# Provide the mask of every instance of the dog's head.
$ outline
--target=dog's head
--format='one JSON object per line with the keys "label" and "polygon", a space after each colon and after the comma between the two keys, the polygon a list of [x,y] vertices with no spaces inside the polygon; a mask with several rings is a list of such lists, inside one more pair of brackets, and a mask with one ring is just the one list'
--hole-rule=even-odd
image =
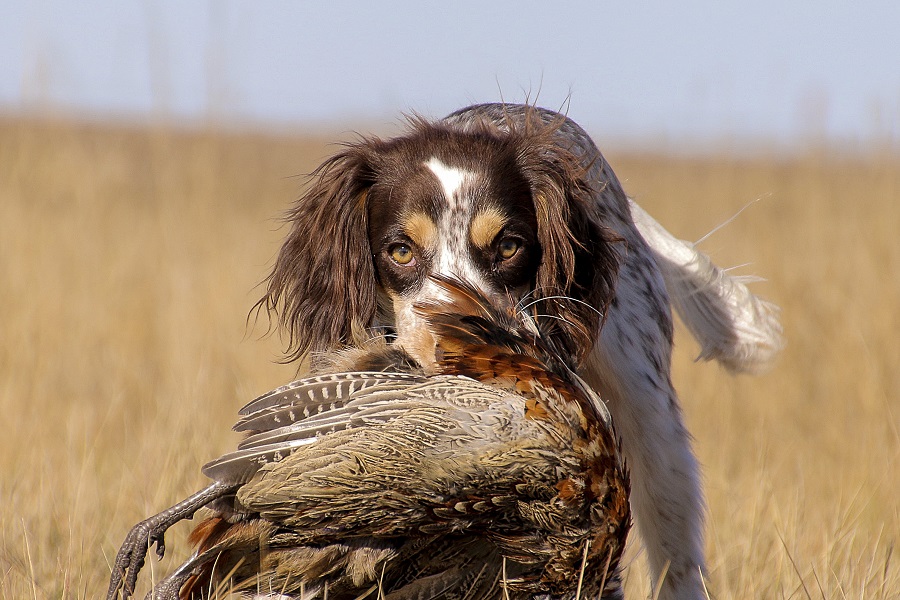
{"label": "dog's head", "polygon": [[554,140],[555,127],[531,122],[504,130],[486,123],[460,130],[445,124],[413,119],[408,134],[389,140],[368,137],[346,147],[315,170],[311,186],[287,217],[292,225],[268,281],[268,290],[259,305],[277,313],[290,338],[289,359],[296,359],[311,351],[326,351],[362,343],[377,325],[394,330],[398,342],[423,364],[433,360],[433,345],[413,306],[443,293],[430,276],[455,277],[477,288],[496,305],[527,312],[574,365],[590,352],[612,294],[618,263],[614,237],[600,222],[593,197],[597,193],[585,176],[588,166]]}

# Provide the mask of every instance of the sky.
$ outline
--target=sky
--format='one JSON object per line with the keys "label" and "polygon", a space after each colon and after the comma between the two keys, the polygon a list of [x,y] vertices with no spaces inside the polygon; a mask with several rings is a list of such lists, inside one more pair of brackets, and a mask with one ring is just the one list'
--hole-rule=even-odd
{"label": "sky", "polygon": [[900,1],[881,0],[636,1],[423,1],[195,1],[0,0],[0,112],[77,112],[95,117],[161,119],[203,123],[252,124],[284,129],[396,125],[404,112],[439,117],[474,102],[528,100],[550,108],[563,108],[594,135],[637,140],[666,140],[671,144],[727,139],[768,140],[785,143],[823,139],[900,145]]}

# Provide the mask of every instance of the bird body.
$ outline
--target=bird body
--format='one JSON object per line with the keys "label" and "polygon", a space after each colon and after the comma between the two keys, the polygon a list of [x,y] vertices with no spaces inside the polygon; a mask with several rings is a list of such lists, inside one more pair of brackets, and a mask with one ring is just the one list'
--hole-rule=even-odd
{"label": "bird body", "polygon": [[[402,351],[384,343],[343,356],[336,364],[346,371],[301,379],[248,403],[235,429],[249,433],[236,450],[206,465],[203,472],[218,484],[215,501],[201,500],[214,511],[191,534],[198,551],[156,589],[157,597],[208,597],[217,586],[256,594],[302,598],[478,599],[497,598],[620,598],[618,565],[630,523],[627,478],[610,420],[601,399],[563,365],[544,342],[513,316],[498,311],[469,287],[441,280],[450,300],[418,307],[436,341],[436,362],[411,369]],[[131,587],[142,562],[133,549],[117,568]],[[148,539],[160,542],[171,516],[154,523]],[[376,366],[387,371],[354,371],[359,365]],[[121,585],[114,570],[111,597]]]}

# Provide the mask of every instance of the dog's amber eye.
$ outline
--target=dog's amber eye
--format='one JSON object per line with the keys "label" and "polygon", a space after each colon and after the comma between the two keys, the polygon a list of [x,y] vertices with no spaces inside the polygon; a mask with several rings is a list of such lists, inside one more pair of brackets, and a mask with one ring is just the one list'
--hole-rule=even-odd
{"label": "dog's amber eye", "polygon": [[407,266],[411,264],[414,258],[413,250],[408,246],[404,244],[399,244],[390,248],[390,256],[397,264]]}
{"label": "dog's amber eye", "polygon": [[507,260],[513,257],[518,251],[520,247],[520,242],[513,238],[503,238],[498,245],[498,253],[501,259]]}

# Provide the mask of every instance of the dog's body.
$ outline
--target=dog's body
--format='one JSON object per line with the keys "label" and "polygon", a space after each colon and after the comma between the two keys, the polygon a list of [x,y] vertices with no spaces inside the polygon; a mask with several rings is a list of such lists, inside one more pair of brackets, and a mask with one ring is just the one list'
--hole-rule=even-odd
{"label": "dog's body", "polygon": [[429,275],[455,276],[477,287],[490,298],[532,313],[568,360],[607,401],[620,437],[632,480],[631,503],[645,544],[654,581],[661,579],[660,599],[703,598],[703,503],[698,470],[669,373],[673,329],[669,296],[703,346],[702,357],[720,359],[730,370],[753,370],[769,361],[780,345],[780,329],[772,307],[752,296],[740,282],[728,277],[688,244],[676,240],[627,198],[614,174],[586,133],[563,115],[527,106],[493,104],[468,107],[435,124],[416,120],[409,134],[392,140],[365,139],[346,148],[319,168],[316,181],[289,216],[293,226],[273,270],[262,306],[278,312],[291,337],[291,357],[358,344],[387,328],[395,333],[397,343],[426,368],[435,361],[435,342],[416,318],[412,305],[441,294]]}

